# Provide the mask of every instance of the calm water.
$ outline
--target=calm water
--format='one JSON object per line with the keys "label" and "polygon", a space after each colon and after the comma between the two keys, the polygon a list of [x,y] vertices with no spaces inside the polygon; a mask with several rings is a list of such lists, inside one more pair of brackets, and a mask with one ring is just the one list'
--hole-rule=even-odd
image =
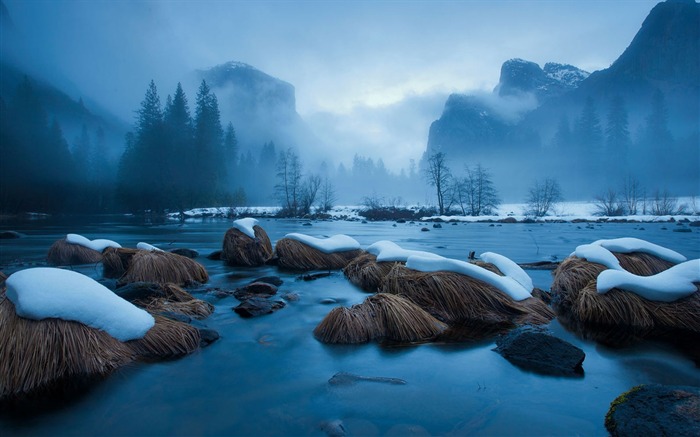
{"label": "calm water", "polygon": [[[285,279],[279,293],[296,292],[301,298],[274,314],[245,320],[231,310],[239,302],[233,297],[219,299],[202,293],[196,296],[214,304],[217,311],[204,322],[221,334],[221,339],[211,346],[179,360],[153,364],[136,364],[118,371],[79,398],[67,400],[61,408],[19,418],[0,414],[0,435],[325,435],[323,423],[341,420],[348,435],[607,435],[603,423],[610,402],[619,394],[640,383],[700,385],[700,370],[686,357],[663,343],[647,343],[624,349],[612,349],[577,337],[554,321],[549,327],[555,334],[582,348],[586,354],[583,379],[545,377],[521,371],[492,350],[494,341],[460,344],[433,344],[392,348],[371,344],[356,346],[328,346],[313,339],[312,330],[335,305],[349,305],[361,302],[367,295],[349,284],[340,272],[312,282],[297,281],[295,275],[272,268],[246,269],[228,267],[202,257],[198,259],[211,272],[210,286],[233,289],[261,276],[277,275]],[[586,224],[458,224],[421,232],[422,224],[321,222],[264,219],[260,221],[273,242],[293,231],[318,236],[346,233],[365,246],[385,238],[406,248],[431,251],[445,256],[463,259],[471,252],[495,251],[520,262],[563,259],[579,245],[601,238],[636,236],[673,249],[691,258],[700,258],[700,232],[674,233],[675,224],[601,224],[589,229]],[[55,219],[16,223],[0,222],[0,230],[12,229],[28,235],[19,240],[0,240],[0,266],[6,274],[43,260],[50,245],[68,232],[80,233],[90,238],[110,238],[129,248],[141,240],[164,248],[189,247],[205,255],[220,248],[230,220],[201,220],[183,223],[147,224],[123,216],[74,219]],[[363,381],[351,386],[330,386],[327,381],[339,370],[361,375],[400,378],[407,382],[406,386]],[[537,287],[548,289],[551,282],[550,272],[529,271]],[[98,279],[101,275],[100,266],[81,266],[79,270]],[[320,303],[327,298],[335,299],[336,304]]]}

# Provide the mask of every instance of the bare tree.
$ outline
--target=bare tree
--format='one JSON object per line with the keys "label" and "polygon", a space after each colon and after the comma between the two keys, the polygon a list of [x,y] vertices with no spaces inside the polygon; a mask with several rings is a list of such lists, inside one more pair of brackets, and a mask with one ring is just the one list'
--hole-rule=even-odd
{"label": "bare tree", "polygon": [[467,174],[465,179],[466,183],[466,191],[469,208],[468,213],[473,216],[486,215],[491,214],[496,207],[500,204],[500,199],[492,181],[490,172],[478,163],[473,169],[466,167]]}
{"label": "bare tree", "polygon": [[545,216],[555,205],[563,199],[561,192],[560,186],[557,180],[551,178],[547,178],[543,181],[536,181],[529,191],[525,213],[537,217]]}
{"label": "bare tree", "polygon": [[661,191],[657,189],[654,193],[654,196],[651,200],[651,214],[656,215],[670,215],[683,213],[686,206],[678,207],[678,199],[670,194],[668,190]]}
{"label": "bare tree", "polygon": [[622,196],[621,201],[628,215],[636,215],[638,212],[639,206],[644,196],[643,194],[643,190],[639,181],[631,176],[628,176],[623,183]]}
{"label": "bare tree", "polygon": [[327,176],[326,176],[320,189],[319,209],[323,212],[327,212],[332,209],[337,199],[335,190],[332,184]]}
{"label": "bare tree", "polygon": [[309,214],[314,203],[315,203],[318,192],[321,186],[322,181],[320,176],[312,174],[307,177],[302,185],[300,195],[299,210],[300,214]]}
{"label": "bare tree", "polygon": [[277,164],[277,175],[278,182],[275,186],[275,194],[282,206],[284,215],[297,216],[300,202],[302,171],[302,165],[298,156],[291,147],[285,152],[280,154]]}
{"label": "bare tree", "polygon": [[595,197],[594,205],[596,209],[596,214],[604,216],[619,216],[624,214],[624,208],[622,203],[619,198],[617,192],[611,188],[604,193]]}
{"label": "bare tree", "polygon": [[446,162],[446,155],[442,152],[437,152],[428,157],[428,165],[426,169],[426,178],[430,186],[436,187],[436,192],[438,203],[438,210],[441,215],[445,213],[445,203],[448,198],[450,187],[451,174]]}

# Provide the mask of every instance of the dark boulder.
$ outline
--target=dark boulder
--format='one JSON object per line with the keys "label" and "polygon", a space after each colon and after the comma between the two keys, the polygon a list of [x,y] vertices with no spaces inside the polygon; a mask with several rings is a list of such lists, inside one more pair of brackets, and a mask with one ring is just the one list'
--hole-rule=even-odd
{"label": "dark boulder", "polygon": [[232,310],[242,317],[247,318],[255,317],[267,314],[269,314],[282,308],[287,304],[281,301],[275,301],[258,297],[252,297],[243,302]]}
{"label": "dark boulder", "polygon": [[261,282],[274,285],[274,286],[278,287],[282,285],[283,284],[283,280],[278,276],[267,276],[255,279],[250,283],[258,282]]}
{"label": "dark boulder", "polygon": [[145,301],[151,298],[164,298],[166,295],[161,285],[150,282],[134,282],[123,285],[115,290],[115,294],[130,302],[139,301]]}
{"label": "dark boulder", "polygon": [[612,402],[605,419],[605,426],[612,436],[696,436],[700,435],[700,388],[689,386],[671,386],[655,384],[637,386],[619,396]]}
{"label": "dark boulder", "polygon": [[523,369],[544,375],[578,377],[583,376],[582,362],[585,358],[585,353],[579,348],[567,342],[552,335],[543,329],[530,326],[522,326],[498,338],[496,342],[497,346],[494,350],[513,364]]}
{"label": "dark boulder", "polygon": [[222,260],[222,255],[223,251],[221,250],[217,250],[207,255],[207,259],[214,260]]}
{"label": "dark boulder", "polygon": [[276,286],[265,282],[253,282],[243,287],[236,289],[233,293],[234,297],[239,300],[244,301],[256,297],[266,298],[276,294],[278,289]]}
{"label": "dark boulder", "polygon": [[198,257],[200,253],[195,250],[186,248],[178,248],[170,251],[172,253],[173,253],[193,259]]}
{"label": "dark boulder", "polygon": [[217,341],[220,337],[219,333],[213,329],[207,328],[198,327],[200,335],[200,347],[206,347],[210,345],[214,342]]}
{"label": "dark boulder", "polygon": [[15,231],[3,231],[1,232],[0,233],[0,239],[17,239],[22,237],[23,235]]}

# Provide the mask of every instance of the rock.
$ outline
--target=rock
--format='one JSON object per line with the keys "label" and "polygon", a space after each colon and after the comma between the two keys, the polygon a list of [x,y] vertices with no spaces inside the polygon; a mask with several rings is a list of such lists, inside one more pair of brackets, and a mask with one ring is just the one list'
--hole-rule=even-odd
{"label": "rock", "polygon": [[278,287],[282,285],[283,281],[280,277],[276,276],[265,276],[267,277],[263,277],[255,279],[250,283],[259,282],[261,282],[271,284]]}
{"label": "rock", "polygon": [[125,284],[115,290],[115,294],[130,302],[133,302],[137,300],[145,301],[151,298],[160,298],[165,297],[165,293],[160,285],[156,283],[146,282],[134,282],[132,283]]}
{"label": "rock", "polygon": [[579,348],[567,342],[552,335],[543,329],[530,326],[522,326],[498,338],[496,342],[497,346],[494,350],[513,364],[520,368],[544,375],[578,377],[583,376],[582,362],[585,358],[585,353]]}
{"label": "rock", "polygon": [[15,231],[3,231],[1,232],[0,233],[0,239],[15,239],[22,238],[23,235]]}
{"label": "rock", "polygon": [[218,332],[212,329],[208,328],[198,328],[200,335],[200,347],[207,347],[220,338],[220,336]]}
{"label": "rock", "polygon": [[337,300],[336,300],[332,298],[326,298],[319,300],[319,303],[328,305],[329,304],[334,304],[338,303]]}
{"label": "rock", "polygon": [[233,309],[238,314],[242,317],[247,318],[255,317],[267,314],[269,314],[282,308],[287,304],[281,301],[275,301],[259,297],[251,297]]}
{"label": "rock", "polygon": [[509,217],[499,220],[500,223],[507,223],[511,224],[513,223],[517,223],[517,219],[516,219],[513,217]]}
{"label": "rock", "polygon": [[218,250],[213,252],[206,256],[208,257],[205,258],[212,260],[221,260],[223,251],[222,250]]}
{"label": "rock", "polygon": [[426,227],[422,227],[421,230],[423,232],[428,232],[429,230],[430,229]]}
{"label": "rock", "polygon": [[193,259],[193,258],[197,258],[199,256],[199,252],[195,250],[186,248],[179,248],[169,251],[173,253]]}
{"label": "rock", "polygon": [[310,281],[316,280],[322,278],[331,276],[331,272],[322,272],[320,273],[313,273],[302,275],[298,277],[297,276],[297,280]]}
{"label": "rock", "polygon": [[233,294],[235,298],[241,301],[245,301],[251,298],[256,297],[266,298],[276,294],[278,289],[276,286],[265,282],[253,282],[243,287],[236,289]]}
{"label": "rock", "polygon": [[611,404],[605,419],[605,426],[612,436],[639,436],[643,435],[696,436],[700,434],[700,388],[689,386],[672,386],[656,384],[638,385],[617,397]]}
{"label": "rock", "polygon": [[295,302],[300,300],[300,298],[299,294],[291,292],[292,293],[287,293],[281,296],[283,299],[289,302]]}
{"label": "rock", "polygon": [[437,229],[438,228],[442,228],[442,225],[439,223],[434,223],[432,227]]}
{"label": "rock", "polygon": [[686,227],[682,227],[671,230],[674,232],[685,233],[689,233],[693,231],[690,228]]}
{"label": "rock", "polygon": [[348,385],[352,385],[360,381],[377,382],[396,385],[405,385],[407,381],[398,378],[380,377],[372,377],[357,375],[346,372],[338,372],[331,377],[328,382],[329,384],[337,386]]}
{"label": "rock", "polygon": [[700,227],[700,220],[696,220],[689,223],[688,226],[693,227]]}
{"label": "rock", "polygon": [[341,420],[334,420],[332,421],[326,421],[321,423],[320,427],[323,432],[325,432],[328,437],[345,437],[346,433],[345,429]]}

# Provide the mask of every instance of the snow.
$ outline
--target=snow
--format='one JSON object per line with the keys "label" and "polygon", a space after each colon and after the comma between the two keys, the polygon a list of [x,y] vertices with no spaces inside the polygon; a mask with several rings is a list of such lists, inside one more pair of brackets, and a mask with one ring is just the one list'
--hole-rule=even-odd
{"label": "snow", "polygon": [[473,264],[466,262],[448,258],[441,258],[418,256],[412,256],[407,259],[406,267],[415,270],[426,272],[448,271],[462,274],[485,282],[497,288],[509,296],[516,301],[521,301],[530,297],[530,292],[514,279],[506,276],[501,276],[488,270]]}
{"label": "snow", "polygon": [[121,248],[121,245],[111,240],[104,239],[100,239],[90,240],[82,235],[69,233],[66,237],[66,242],[70,244],[75,244],[83,246],[96,251],[101,252],[108,247]]}
{"label": "snow", "polygon": [[623,253],[640,252],[650,254],[667,261],[674,263],[680,263],[686,261],[686,257],[672,250],[641,239],[635,238],[628,237],[624,238],[601,240],[597,240],[591,244],[599,245],[613,252]]}
{"label": "snow", "polygon": [[597,279],[597,292],[603,294],[613,288],[616,288],[632,292],[648,300],[664,302],[672,302],[691,295],[697,291],[695,283],[700,282],[700,259],[695,259],[678,264],[662,272],[652,276],[638,276],[626,271],[612,270],[606,270],[600,273]]}
{"label": "snow", "polygon": [[142,338],[155,322],[151,315],[118,296],[98,282],[89,277],[73,271],[55,268],[39,267],[19,271],[9,276],[6,281],[7,290],[6,295],[14,304],[17,315],[34,320],[53,318],[79,322],[94,328],[103,330],[120,341],[127,341]]}
{"label": "snow", "polygon": [[255,239],[255,235],[254,226],[258,225],[259,221],[256,219],[248,217],[243,219],[235,220],[233,223],[233,227],[237,229],[252,239]]}
{"label": "snow", "polygon": [[480,255],[480,258],[485,262],[495,265],[505,276],[513,278],[527,290],[531,292],[534,288],[532,280],[528,274],[516,263],[510,259],[502,255],[492,252],[485,252]]}
{"label": "snow", "polygon": [[600,245],[596,244],[588,244],[584,245],[581,245],[577,247],[574,253],[578,258],[584,258],[590,262],[603,265],[611,269],[620,270],[624,270],[621,266],[618,260],[611,251]]}
{"label": "snow", "polygon": [[141,250],[154,251],[159,251],[163,252],[163,250],[152,245],[144,242],[139,242],[136,247]]}
{"label": "snow", "polygon": [[420,256],[442,258],[441,256],[428,252],[403,249],[394,242],[386,240],[381,240],[370,245],[366,250],[377,257],[377,262],[405,262],[411,256],[416,255]]}
{"label": "snow", "polygon": [[301,242],[322,252],[327,253],[343,252],[346,251],[360,249],[360,244],[353,238],[343,234],[337,234],[327,238],[323,239],[316,238],[308,235],[297,233],[290,233],[283,237]]}

